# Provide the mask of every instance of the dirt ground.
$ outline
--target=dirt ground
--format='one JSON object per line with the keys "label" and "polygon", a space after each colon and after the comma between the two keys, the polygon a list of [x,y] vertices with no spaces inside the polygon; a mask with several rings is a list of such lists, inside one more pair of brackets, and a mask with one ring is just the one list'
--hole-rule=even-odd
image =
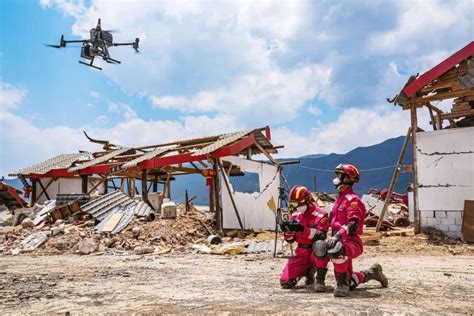
{"label": "dirt ground", "polygon": [[[382,264],[389,279],[389,288],[382,288],[374,281],[364,284],[351,293],[351,298],[334,298],[332,292],[316,293],[302,286],[292,290],[280,290],[278,278],[286,259],[260,255],[220,256],[216,255],[135,255],[119,256],[115,255],[87,256],[66,255],[58,256],[39,256],[25,255],[0,257],[0,314],[103,313],[171,313],[254,314],[269,313],[292,314],[300,313],[315,314],[401,314],[424,313],[430,314],[449,313],[474,314],[474,256],[470,255],[439,252],[435,253],[414,252],[381,253],[372,247],[356,263],[356,268],[364,268],[375,262]],[[332,289],[335,282],[332,277],[327,280]]]}

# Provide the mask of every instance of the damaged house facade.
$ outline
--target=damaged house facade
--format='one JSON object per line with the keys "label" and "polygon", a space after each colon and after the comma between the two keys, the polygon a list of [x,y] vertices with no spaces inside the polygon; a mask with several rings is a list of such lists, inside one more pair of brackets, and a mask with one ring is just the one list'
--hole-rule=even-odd
{"label": "damaged house facade", "polygon": [[[208,187],[210,212],[214,212],[217,227],[221,232],[225,229],[275,229],[275,210],[270,207],[268,201],[273,199],[275,204],[278,200],[281,166],[272,156],[281,146],[272,146],[270,128],[264,127],[251,130],[153,145],[136,147],[125,147],[101,140],[92,139],[86,134],[87,139],[103,146],[103,150],[93,153],[83,152],[60,155],[34,165],[10,173],[10,176],[18,176],[25,185],[24,189],[31,197],[30,205],[41,204],[48,200],[56,200],[56,207],[64,203],[65,208],[56,215],[61,219],[60,212],[64,211],[69,215],[79,208],[71,204],[72,200],[81,204],[81,209],[101,222],[115,222],[114,229],[120,229],[121,224],[135,215],[153,218],[155,213],[159,212],[162,218],[166,216],[167,207],[172,206],[171,195],[171,183],[177,177],[193,174],[202,175],[202,185]],[[251,193],[236,192],[230,181],[230,177],[241,176],[247,172],[257,173],[259,191]],[[252,160],[253,155],[263,155],[269,160],[264,162]],[[142,184],[140,188],[135,187],[137,182]],[[109,227],[98,227],[103,230]]]}
{"label": "damaged house facade", "polygon": [[[415,214],[415,229],[418,230],[431,227],[439,230],[449,237],[462,237],[466,240],[474,237],[472,230],[474,226],[474,179],[474,42],[472,42],[430,70],[420,76],[412,76],[400,93],[393,101],[405,110],[410,110],[411,116],[411,133],[413,145],[413,173]],[[418,111],[425,108],[430,114],[432,131],[424,131],[418,127]],[[451,110],[445,113],[435,105],[442,101],[451,103]]]}

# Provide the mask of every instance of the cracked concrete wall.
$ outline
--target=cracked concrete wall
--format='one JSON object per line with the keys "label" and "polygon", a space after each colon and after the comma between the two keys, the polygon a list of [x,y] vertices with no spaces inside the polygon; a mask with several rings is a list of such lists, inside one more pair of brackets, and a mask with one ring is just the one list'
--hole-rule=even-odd
{"label": "cracked concrete wall", "polygon": [[[238,210],[245,229],[256,229],[275,230],[275,215],[266,203],[272,196],[276,205],[278,202],[278,188],[280,184],[280,172],[277,167],[272,165],[231,156],[221,159],[240,167],[240,171],[258,173],[260,192],[246,193],[238,192],[233,189],[232,184],[228,180]],[[223,229],[236,229],[240,228],[238,221],[227,190],[221,180],[221,191],[223,215]]]}
{"label": "cracked concrete wall", "polygon": [[461,237],[462,213],[464,206],[464,200],[474,200],[474,126],[466,128],[459,128],[417,133],[417,161],[419,185],[419,206],[421,223],[421,227],[434,227],[444,232],[451,237]]}

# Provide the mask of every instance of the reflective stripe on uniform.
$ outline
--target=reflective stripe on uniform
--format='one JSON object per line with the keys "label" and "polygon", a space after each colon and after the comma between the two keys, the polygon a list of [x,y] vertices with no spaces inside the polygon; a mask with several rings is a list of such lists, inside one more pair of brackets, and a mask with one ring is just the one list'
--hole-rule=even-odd
{"label": "reflective stripe on uniform", "polygon": [[355,284],[356,285],[360,283],[360,281],[356,273],[353,273],[352,275],[352,279]]}
{"label": "reflective stripe on uniform", "polygon": [[332,258],[331,257],[331,261],[336,264],[342,264],[346,262],[349,258],[350,257],[344,256],[338,256],[340,257]]}
{"label": "reflective stripe on uniform", "polygon": [[346,194],[345,197],[348,201],[350,201],[354,198],[352,194]]}
{"label": "reflective stripe on uniform", "polygon": [[313,239],[313,238],[317,232],[317,229],[311,228],[310,229],[310,236],[309,234],[308,239]]}

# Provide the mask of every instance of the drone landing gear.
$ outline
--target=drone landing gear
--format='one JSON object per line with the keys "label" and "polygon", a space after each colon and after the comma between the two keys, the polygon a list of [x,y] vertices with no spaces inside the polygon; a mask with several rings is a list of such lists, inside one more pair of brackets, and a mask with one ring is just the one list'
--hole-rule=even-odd
{"label": "drone landing gear", "polygon": [[99,67],[94,65],[91,63],[91,64],[83,62],[84,61],[79,61],[79,63],[80,63],[87,66],[100,70],[101,70],[103,69]]}
{"label": "drone landing gear", "polygon": [[121,64],[121,62],[117,60],[110,58],[106,58],[108,59],[103,59],[108,63],[117,64]]}

